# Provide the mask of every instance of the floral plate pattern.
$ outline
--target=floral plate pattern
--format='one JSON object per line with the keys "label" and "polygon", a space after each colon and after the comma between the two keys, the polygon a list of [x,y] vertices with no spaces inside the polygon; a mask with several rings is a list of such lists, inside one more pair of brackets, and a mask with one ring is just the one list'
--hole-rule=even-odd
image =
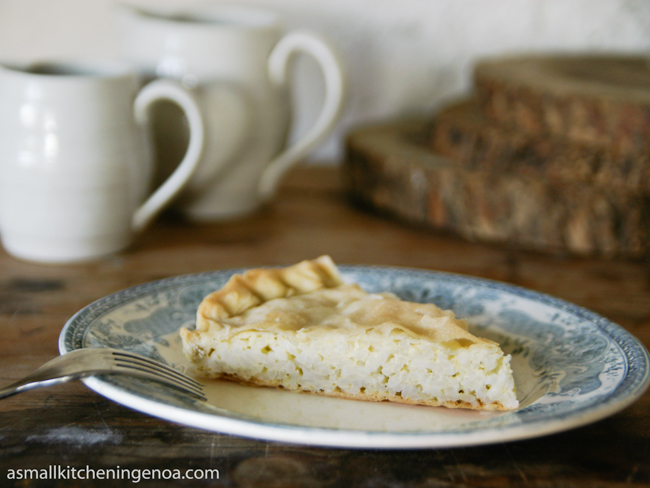
{"label": "floral plate pattern", "polygon": [[[127,377],[105,376],[85,378],[84,383],[99,394],[133,409],[188,426],[254,438],[314,445],[361,448],[409,448],[465,446],[536,437],[581,426],[604,418],[625,408],[641,396],[650,383],[648,353],[641,343],[621,327],[592,312],[562,300],[508,284],[453,274],[404,268],[340,266],[345,281],[357,282],[368,292],[391,291],[406,300],[433,303],[467,320],[473,333],[496,341],[511,356],[520,408],[510,412],[492,413],[351,401],[251,387],[224,387],[219,396],[231,403],[200,402],[156,383]],[[231,275],[244,270],[226,270],[176,277],[139,285],[103,298],[85,307],[70,319],[61,332],[59,346],[61,354],[87,347],[113,347],[134,351],[184,370],[185,366],[164,352],[176,347],[170,339],[180,327],[193,327],[196,309],[204,296],[223,285]],[[317,414],[321,405],[332,414]],[[401,414],[410,421],[399,421]],[[288,411],[286,418],[277,412]]]}

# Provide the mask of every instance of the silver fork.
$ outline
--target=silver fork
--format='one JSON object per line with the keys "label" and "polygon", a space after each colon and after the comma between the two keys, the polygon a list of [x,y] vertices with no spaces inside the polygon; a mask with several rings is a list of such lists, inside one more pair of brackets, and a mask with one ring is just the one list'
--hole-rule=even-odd
{"label": "silver fork", "polygon": [[119,374],[152,380],[175,388],[201,400],[206,400],[200,383],[172,368],[154,360],[127,351],[108,348],[84,348],[62,355],[46,363],[24,378],[12,384],[0,389],[0,399],[34,388],[48,386],[90,376],[105,374]]}

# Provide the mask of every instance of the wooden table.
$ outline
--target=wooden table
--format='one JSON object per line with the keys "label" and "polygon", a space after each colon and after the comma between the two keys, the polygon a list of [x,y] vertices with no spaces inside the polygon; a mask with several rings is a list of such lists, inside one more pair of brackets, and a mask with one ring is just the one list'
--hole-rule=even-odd
{"label": "wooden table", "polygon": [[[170,276],[223,268],[288,264],[327,253],[340,263],[398,265],[455,272],[513,283],[563,298],[591,309],[622,325],[650,347],[650,263],[549,256],[474,243],[401,225],[351,206],[341,191],[336,169],[310,166],[290,174],[273,206],[246,220],[229,224],[191,225],[165,215],[126,253],[87,265],[46,266],[17,261],[0,250],[0,383],[9,383],[57,355],[57,339],[62,326],[73,313],[98,298],[130,286]],[[650,393],[622,412],[595,424],[542,438],[486,446],[437,450],[378,451],[313,448],[252,440],[182,427],[138,413],[102,398],[78,382],[23,393],[0,402],[0,486],[114,486],[106,481],[12,482],[6,479],[9,469],[47,469],[50,465],[99,468],[217,468],[221,477],[215,486],[260,487],[445,487],[450,486],[619,487],[650,486]],[[139,486],[165,486],[161,481],[142,481]]]}

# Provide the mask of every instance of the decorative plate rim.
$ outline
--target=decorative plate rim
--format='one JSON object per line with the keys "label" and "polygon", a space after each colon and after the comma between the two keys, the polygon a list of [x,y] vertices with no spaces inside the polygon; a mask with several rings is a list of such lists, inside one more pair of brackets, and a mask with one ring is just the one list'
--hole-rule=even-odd
{"label": "decorative plate rim", "polygon": [[[473,431],[417,432],[384,432],[290,425],[245,418],[234,412],[232,417],[208,413],[163,403],[146,395],[146,389],[140,394],[134,394],[98,377],[89,377],[82,380],[93,391],[128,408],[176,423],[205,430],[258,439],[328,447],[388,449],[423,448],[437,448],[479,445],[538,437],[579,427],[608,417],[624,409],[636,401],[650,385],[650,356],[644,345],[623,327],[592,311],[562,299],[517,285],[489,279],[455,273],[406,267],[367,265],[340,265],[341,274],[357,273],[410,274],[461,285],[478,286],[503,292],[550,306],[588,321],[613,340],[623,353],[628,367],[624,378],[603,402],[571,411],[562,417],[529,421],[523,424],[480,428]],[[174,287],[187,283],[196,283],[243,272],[249,268],[233,268],[206,272],[180,275],[139,284],[105,296],[82,308],[67,321],[59,335],[59,351],[63,354],[82,347],[83,338],[92,322],[88,319],[124,305],[130,298],[143,296],[152,291]],[[630,357],[635,358],[640,366],[637,371],[629,371]]]}

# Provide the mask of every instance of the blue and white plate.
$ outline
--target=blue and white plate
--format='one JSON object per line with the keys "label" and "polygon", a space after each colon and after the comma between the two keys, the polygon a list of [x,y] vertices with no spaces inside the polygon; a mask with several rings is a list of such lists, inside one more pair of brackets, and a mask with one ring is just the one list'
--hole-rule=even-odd
{"label": "blue and white plate", "polygon": [[[101,395],[139,411],[188,426],[247,437],[303,444],[355,448],[411,448],[464,446],[530,438],[570,429],[602,419],[625,408],[642,395],[649,383],[649,356],[643,345],[623,328],[592,312],[556,298],[498,282],[438,272],[400,268],[346,266],[340,267],[346,281],[356,281],[369,292],[392,291],[405,300],[434,303],[468,320],[472,333],[496,341],[511,356],[520,408],[509,412],[491,412],[357,401],[248,386],[225,381],[204,381],[208,402],[199,402],[156,383],[127,377],[109,376],[85,378],[85,384]],[[181,354],[178,330],[182,327],[193,327],[196,308],[206,294],[221,287],[237,269],[165,279],[133,287],[101,299],[81,310],[67,322],[60,336],[60,353],[91,347],[114,347],[137,352],[184,370],[188,367]]]}

